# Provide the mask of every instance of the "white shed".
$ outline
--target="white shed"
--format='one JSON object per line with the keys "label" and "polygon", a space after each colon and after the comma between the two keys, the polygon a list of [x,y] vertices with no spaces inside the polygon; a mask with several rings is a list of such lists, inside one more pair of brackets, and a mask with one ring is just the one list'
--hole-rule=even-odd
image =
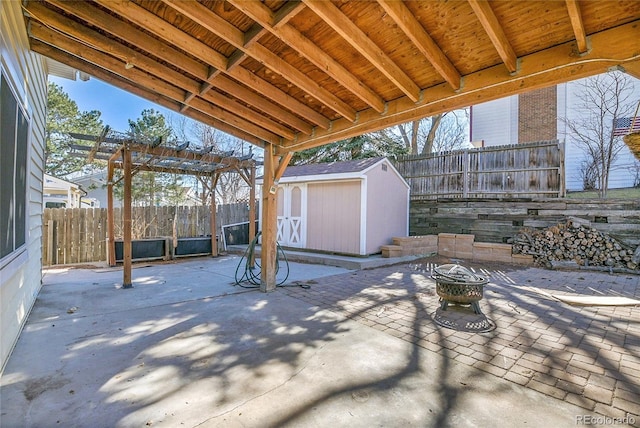
{"label": "white shed", "polygon": [[408,236],[409,186],[387,158],[379,157],[359,160],[287,167],[279,183],[277,193],[278,202],[277,209],[278,242],[281,246],[334,253],[364,256],[380,252],[380,246],[390,244],[392,236]]}

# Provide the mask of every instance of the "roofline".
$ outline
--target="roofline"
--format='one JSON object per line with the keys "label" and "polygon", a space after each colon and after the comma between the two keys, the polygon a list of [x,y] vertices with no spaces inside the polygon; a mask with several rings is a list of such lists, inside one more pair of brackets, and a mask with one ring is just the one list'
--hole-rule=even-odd
{"label": "roofline", "polygon": [[[375,167],[381,163],[386,161],[398,178],[400,179],[408,190],[410,187],[406,180],[402,176],[387,157],[381,157],[378,161],[360,171],[349,172],[345,173],[328,173],[324,174],[302,175],[282,177],[277,183],[309,182],[315,182],[328,181],[366,179],[366,174]],[[256,179],[256,184],[261,185],[263,184],[263,178]]]}
{"label": "roofline", "polygon": [[[350,180],[359,179],[363,179],[365,178],[361,170],[356,172],[344,173],[330,173],[322,174],[306,175],[302,175],[283,177],[277,183],[304,182],[331,181],[352,179]],[[256,179],[256,184],[262,184],[264,180],[263,178]]]}

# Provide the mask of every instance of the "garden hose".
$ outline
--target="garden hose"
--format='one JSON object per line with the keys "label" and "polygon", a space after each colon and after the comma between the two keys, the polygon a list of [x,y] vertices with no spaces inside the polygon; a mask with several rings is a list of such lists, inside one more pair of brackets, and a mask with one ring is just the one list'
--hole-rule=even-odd
{"label": "garden hose", "polygon": [[[245,288],[259,288],[261,281],[261,266],[255,258],[255,249],[262,232],[258,232],[245,251],[236,269],[235,276],[236,281],[234,285],[238,285]],[[280,270],[280,263],[282,259],[284,262],[285,276],[281,281],[277,282],[276,286],[283,286],[289,276],[289,264],[285,253],[280,245],[277,243],[276,260],[276,277]],[[244,262],[244,268],[242,276],[239,277],[240,269]],[[251,260],[255,260],[252,265]]]}

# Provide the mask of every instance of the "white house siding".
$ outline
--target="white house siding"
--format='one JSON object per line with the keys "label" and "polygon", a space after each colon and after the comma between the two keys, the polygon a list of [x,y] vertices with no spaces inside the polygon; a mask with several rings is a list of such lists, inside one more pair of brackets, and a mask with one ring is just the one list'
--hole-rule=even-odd
{"label": "white house siding", "polygon": [[17,95],[18,103],[24,107],[30,124],[27,174],[26,225],[26,237],[25,246],[11,254],[0,262],[0,362],[3,369],[41,286],[42,185],[43,181],[45,120],[47,83],[45,66],[42,57],[29,51],[28,42],[20,1],[1,1],[0,6],[1,40],[0,50],[1,66],[10,85]]}
{"label": "white house siding", "polygon": [[[471,141],[477,141],[484,140],[485,146],[494,146],[514,144],[518,144],[518,96],[516,95],[472,106],[471,125]],[[564,118],[575,119],[579,113],[575,108],[578,102],[576,94],[580,87],[580,80],[557,85],[557,140],[566,143],[565,156],[565,183],[567,190],[572,191],[583,190],[583,184],[580,175],[580,167],[585,157],[583,151],[572,142],[568,135]],[[631,187],[634,183],[634,177],[630,170],[636,160],[626,145],[618,156],[618,161],[614,164],[610,175],[609,188],[618,188]],[[640,82],[629,75],[634,81],[634,94],[631,99],[640,100]]]}
{"label": "white house siding", "polygon": [[[573,142],[563,124],[563,128],[558,127],[558,139],[566,142],[565,160],[566,174],[566,184],[567,190],[583,190],[583,184],[580,175],[580,169],[585,156],[582,148],[581,148]],[[616,161],[612,166],[609,179],[609,188],[624,188],[633,186],[634,182],[634,177],[630,170],[636,161],[628,147],[625,144]],[[581,103],[578,97],[581,87],[581,83],[584,79],[567,83],[558,88],[558,114],[565,117],[569,120],[574,120],[578,118],[581,113],[576,107]],[[634,82],[634,91],[633,95],[630,99],[640,101],[640,81],[629,76]],[[559,109],[564,102],[564,110]]]}
{"label": "white house siding", "polygon": [[518,96],[512,96],[479,104],[472,107],[471,120],[471,142],[484,141],[484,146],[490,146],[514,144],[518,143]]}
{"label": "white house siding", "polygon": [[366,241],[365,250],[366,254],[373,254],[379,252],[381,245],[391,244],[391,237],[408,236],[408,187],[402,179],[397,177],[397,173],[391,164],[386,162],[378,164],[366,173]]}
{"label": "white house siding", "polygon": [[361,180],[341,181],[327,183],[309,183],[307,201],[307,249],[350,254],[360,254],[360,250],[361,188]]}

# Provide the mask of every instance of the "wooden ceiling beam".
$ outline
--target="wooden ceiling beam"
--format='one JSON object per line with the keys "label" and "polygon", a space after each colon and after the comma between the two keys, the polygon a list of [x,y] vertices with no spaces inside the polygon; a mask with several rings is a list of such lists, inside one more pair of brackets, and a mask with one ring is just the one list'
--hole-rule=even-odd
{"label": "wooden ceiling beam", "polygon": [[296,113],[323,129],[328,129],[331,123],[329,119],[270,83],[260,78],[250,71],[243,67],[236,67],[228,72],[228,75],[260,94],[270,99],[291,111]]}
{"label": "wooden ceiling beam", "polygon": [[262,45],[257,43],[245,46],[245,40],[244,33],[223,19],[205,6],[197,2],[187,2],[179,0],[162,0],[182,14],[197,23],[251,57],[255,59],[317,100],[327,107],[351,121],[355,121],[356,111],[336,96],[322,87],[295,67],[282,59]]}
{"label": "wooden ceiling beam", "polygon": [[188,34],[178,29],[173,25],[143,8],[135,3],[130,1],[114,0],[93,0],[98,4],[109,10],[122,16],[126,16],[128,20],[158,36],[158,37],[171,44],[176,46],[184,51],[204,60],[217,69],[224,70],[227,68],[227,58],[219,52]]}
{"label": "wooden ceiling beam", "polygon": [[[129,63],[130,58],[135,58],[136,67],[158,78],[166,81],[177,87],[190,92],[197,92],[200,86],[198,82],[178,72],[168,68],[147,56],[141,56],[138,52],[119,44],[114,44],[112,40],[101,34],[87,28],[74,21],[68,19],[45,7],[40,3],[30,3],[29,11],[35,19],[41,22],[49,28],[54,29],[72,38]],[[263,114],[256,112],[233,100],[217,92],[209,92],[202,98],[281,136],[290,139],[294,137],[294,132],[288,128],[269,119]],[[36,25],[34,28],[36,32],[43,30]],[[234,88],[240,85],[226,85]],[[183,107],[180,112],[185,112]],[[268,113],[268,109],[263,110]]]}
{"label": "wooden ceiling beam", "polygon": [[[222,75],[221,71],[213,68],[213,71],[201,86],[198,92],[190,93],[184,103],[188,103],[190,99],[198,95],[203,95],[209,91],[214,87],[213,81],[217,78]],[[227,71],[239,65],[247,56],[241,51],[237,50],[228,58],[227,67]],[[245,39],[245,43],[248,44],[255,43],[262,35],[266,33],[266,30],[259,28],[252,28]],[[186,104],[183,109],[188,108]]]}
{"label": "wooden ceiling beam", "polygon": [[627,62],[623,64],[622,63],[622,67],[623,71],[639,80],[640,78],[640,60],[636,60],[634,61]]}
{"label": "wooden ceiling beam", "polygon": [[[130,68],[125,67],[126,63],[122,60],[111,56],[63,35],[39,23],[32,21],[29,30],[29,36],[50,45],[55,46],[69,53],[101,67],[112,73],[120,76],[176,101],[180,102],[184,99],[186,91],[167,82],[136,67]],[[210,115],[239,129],[243,129],[247,132],[259,138],[276,144],[280,142],[280,137],[249,120],[243,118],[209,102],[197,98],[192,101],[192,107],[206,114]]]}
{"label": "wooden ceiling beam", "polygon": [[[42,3],[30,2],[28,11],[34,19],[41,22],[49,28],[54,29],[80,42],[116,57],[152,75],[188,92],[197,94],[201,84],[185,75],[184,75],[161,64],[148,56],[141,55],[136,51],[123,45],[114,43],[107,37],[61,15],[46,7]],[[239,103],[216,92],[203,98],[255,123],[285,138],[293,138],[293,131],[267,118],[263,115],[252,111]],[[185,102],[192,101],[194,97],[187,96]],[[180,110],[181,114],[185,111],[184,106]]]}
{"label": "wooden ceiling beam", "polygon": [[[386,113],[381,115],[371,109],[360,112],[360,120],[356,125],[340,120],[333,121],[330,131],[319,130],[311,136],[299,136],[296,140],[283,142],[283,147],[277,148],[277,153],[304,150],[399,124],[491,100],[606,72],[613,66],[638,65],[640,48],[640,40],[637,36],[638,20],[614,28],[590,35],[592,49],[586,58],[575,55],[575,45],[573,41],[558,45],[520,58],[520,70],[517,76],[506,74],[502,64],[463,76],[465,83],[464,87],[457,93],[452,93],[448,85],[444,83],[424,90],[424,98],[416,104],[403,97],[388,103],[389,107]],[[614,45],[610,40],[617,40]]]}
{"label": "wooden ceiling beam", "polygon": [[[82,20],[139,48],[212,85],[218,84],[218,79],[225,79],[225,84],[228,88],[230,79],[220,74],[220,70],[201,63],[163,42],[141,31],[84,1],[47,0],[47,2]],[[227,72],[228,75],[280,106],[281,108],[272,111],[273,116],[306,134],[310,133],[310,126],[293,114],[282,115],[282,108],[294,113],[323,129],[329,128],[329,119],[284,92],[268,82],[254,75],[240,66]],[[131,63],[135,65],[135,57]],[[235,96],[233,92],[227,92]]]}
{"label": "wooden ceiling beam", "polygon": [[566,3],[571,25],[573,29],[578,47],[578,52],[582,54],[586,53],[588,49],[588,44],[585,29],[583,24],[581,11],[577,0],[566,0]]}
{"label": "wooden ceiling beam", "polygon": [[[123,40],[184,71],[201,80],[205,80],[209,74],[210,67],[197,61],[165,43],[133,27],[129,24],[93,6],[90,2],[82,1],[52,0],[46,0],[46,2],[83,21]],[[144,54],[139,53],[136,57],[128,59],[135,66],[137,58]],[[30,9],[38,3],[30,1],[27,5],[27,10],[32,10]]]}
{"label": "wooden ceiling beam", "polygon": [[266,116],[234,100],[230,99],[226,96],[216,91],[208,91],[208,92],[195,99],[202,99],[220,107],[265,129],[275,134],[284,138],[290,138],[286,135],[291,135],[293,139],[294,131],[285,126],[270,119]]}
{"label": "wooden ceiling beam", "polygon": [[307,7],[299,0],[289,0],[274,13],[273,26],[276,28],[286,25],[289,21],[299,13]]}
{"label": "wooden ceiling beam", "polygon": [[445,54],[418,21],[416,18],[402,1],[392,0],[378,0],[378,2],[385,11],[408,37],[423,55],[428,59],[435,69],[451,86],[455,91],[461,88],[461,75]]}
{"label": "wooden ceiling beam", "polygon": [[277,119],[285,123],[290,127],[298,130],[307,135],[311,135],[312,127],[308,123],[294,115],[283,109],[278,105],[268,99],[262,97],[258,94],[242,86],[222,74],[216,78],[214,87],[231,94],[235,97]]}
{"label": "wooden ceiling beam", "polygon": [[503,29],[493,11],[490,4],[487,0],[467,0],[472,8],[476,16],[485,30],[497,51],[500,57],[511,74],[517,72],[517,57]]}
{"label": "wooden ceiling beam", "polygon": [[[31,50],[42,55],[53,59],[97,78],[130,93],[141,97],[175,112],[179,112],[181,103],[175,101],[141,87],[135,83],[123,78],[100,67],[45,43],[35,39],[30,39],[30,44]],[[185,116],[201,122],[241,139],[262,147],[264,145],[262,140],[242,130],[229,125],[213,117],[207,115],[198,111],[193,110],[186,113]]]}
{"label": "wooden ceiling beam", "polygon": [[271,10],[259,1],[235,0],[227,0],[233,5],[296,51],[301,56],[305,58],[371,107],[380,112],[384,111],[384,100],[370,88],[329,55],[320,49],[317,45],[291,26],[285,25],[274,27],[275,18]]}
{"label": "wooden ceiling beam", "polygon": [[157,76],[161,75],[164,80],[187,91],[195,91],[199,86],[198,82],[181,73],[166,67],[150,57],[142,55],[137,51],[123,45],[114,43],[110,38],[62,15],[37,2],[30,2],[28,6],[28,12],[34,20],[40,22],[50,29],[54,29],[64,35],[112,56],[120,59],[126,63]]}
{"label": "wooden ceiling beam", "polygon": [[420,89],[412,79],[384,52],[336,6],[332,2],[324,0],[304,0],[305,5],[323,20],[328,25],[359,52],[377,69],[388,79],[402,91],[412,102],[417,102],[420,98]]}

